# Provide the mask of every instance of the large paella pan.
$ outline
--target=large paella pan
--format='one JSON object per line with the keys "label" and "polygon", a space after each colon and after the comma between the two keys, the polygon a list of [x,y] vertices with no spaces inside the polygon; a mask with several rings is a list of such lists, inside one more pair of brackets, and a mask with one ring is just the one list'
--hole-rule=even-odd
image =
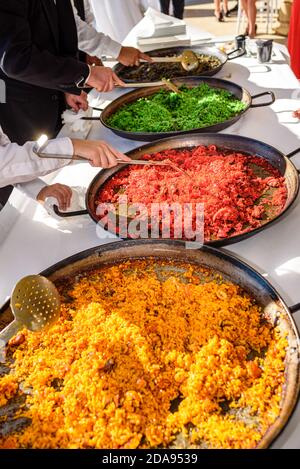
{"label": "large paella pan", "polygon": [[[66,217],[88,213],[94,221],[106,229],[110,228],[100,209],[108,202],[117,203],[122,196],[128,196],[128,203],[150,201],[155,203],[161,200],[170,203],[177,202],[194,202],[199,201],[204,204],[204,244],[218,246],[232,244],[253,235],[266,228],[283,216],[295,201],[299,190],[299,178],[298,171],[290,159],[298,150],[286,155],[268,144],[244,137],[226,134],[203,134],[198,136],[190,135],[162,140],[152,144],[145,145],[127,153],[134,159],[152,158],[156,157],[160,159],[173,158],[179,168],[184,168],[188,173],[189,177],[173,168],[152,167],[130,166],[122,165],[99,173],[90,184],[86,194],[86,204],[87,210],[78,212],[61,212],[55,207],[56,214]],[[129,226],[131,219],[129,215],[125,221],[123,216],[119,216],[119,222]],[[124,238],[130,236],[129,230],[125,236],[117,230],[111,232]]]}
{"label": "large paella pan", "polygon": [[[0,383],[2,387],[1,430],[1,447],[62,448],[141,448],[157,447],[244,448],[266,448],[284,427],[295,405],[299,389],[299,337],[291,314],[299,305],[289,309],[271,285],[259,274],[236,258],[210,248],[187,251],[182,241],[127,241],[90,249],[63,261],[44,272],[58,286],[62,302],[61,319],[50,329],[41,333],[23,332],[23,340],[11,344]],[[3,326],[12,318],[7,304],[1,311],[0,319]]]}
{"label": "large paella pan", "polygon": [[[230,126],[236,122],[251,108],[256,108],[272,104],[275,100],[274,92],[266,91],[252,96],[247,90],[232,82],[215,78],[204,77],[194,78],[176,79],[172,82],[179,87],[180,93],[171,92],[166,86],[155,86],[132,91],[125,94],[111,102],[103,111],[100,116],[101,123],[117,135],[129,139],[145,141],[151,141],[163,138],[191,133],[218,132]],[[269,101],[254,103],[255,99],[265,95],[269,96]]]}
{"label": "large paella pan", "polygon": [[219,72],[228,61],[239,57],[245,54],[245,50],[237,49],[227,53],[222,51],[216,47],[194,46],[192,47],[176,47],[152,50],[147,52],[150,56],[158,57],[173,56],[179,56],[186,50],[191,50],[199,56],[199,64],[198,69],[189,72],[183,69],[180,63],[169,63],[165,64],[159,63],[142,63],[137,67],[127,67],[119,63],[114,68],[115,73],[126,83],[135,82],[151,82],[159,81],[163,78],[173,78],[193,76],[202,76],[200,75],[211,76]]}

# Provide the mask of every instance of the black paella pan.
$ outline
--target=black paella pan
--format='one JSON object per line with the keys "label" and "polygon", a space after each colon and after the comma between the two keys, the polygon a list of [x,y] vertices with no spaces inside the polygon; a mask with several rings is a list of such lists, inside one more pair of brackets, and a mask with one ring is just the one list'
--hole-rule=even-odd
{"label": "black paella pan", "polygon": [[[148,97],[158,92],[162,88],[166,86],[154,86],[132,91],[125,94],[111,102],[102,112],[100,118],[102,124],[116,134],[124,138],[140,141],[152,141],[164,138],[193,133],[197,133],[218,132],[232,125],[236,122],[251,108],[256,108],[271,105],[275,100],[275,94],[271,91],[266,91],[253,96],[244,88],[232,82],[216,78],[202,77],[194,78],[196,77],[189,78],[179,78],[172,81],[178,86],[185,84],[187,86],[192,88],[198,86],[202,83],[206,83],[213,88],[226,90],[239,100],[245,104],[245,109],[235,116],[225,121],[205,127],[184,131],[150,132],[135,132],[122,130],[115,128],[108,124],[108,119],[126,104],[133,103],[139,99]],[[253,100],[263,96],[269,96],[270,98],[267,102],[254,104]],[[85,118],[88,119],[95,120],[95,118]]]}
{"label": "black paella pan", "polygon": [[[288,210],[293,204],[299,192],[299,172],[291,161],[291,157],[300,151],[300,148],[285,156],[282,152],[263,142],[245,137],[227,134],[200,134],[198,135],[190,134],[188,135],[161,140],[153,143],[142,146],[127,153],[128,156],[134,159],[142,158],[145,155],[171,149],[182,149],[193,148],[200,145],[208,146],[215,145],[219,149],[231,150],[245,154],[260,156],[266,160],[285,177],[287,192],[287,198],[284,209],[274,217],[269,219],[261,226],[248,232],[233,236],[214,240],[206,241],[205,244],[212,246],[222,246],[235,243],[254,235],[280,219]],[[60,212],[57,206],[54,206],[55,213],[63,217],[69,217],[78,215],[89,214],[95,223],[99,223],[103,228],[108,229],[99,219],[96,214],[96,209],[95,202],[98,193],[108,181],[122,169],[127,165],[123,164],[110,169],[100,171],[95,177],[89,186],[86,193],[86,210],[75,212]]]}
{"label": "black paella pan", "polygon": [[[187,267],[192,264],[195,268],[205,267],[214,274],[221,274],[224,280],[237,284],[261,306],[264,319],[278,326],[282,335],[287,335],[288,343],[285,361],[285,380],[279,415],[275,422],[269,427],[258,443],[257,448],[268,448],[286,425],[296,405],[299,392],[299,334],[291,314],[300,308],[300,303],[289,308],[271,284],[255,270],[237,258],[222,251],[207,247],[197,250],[186,249],[184,242],[171,240],[159,241],[135,240],[107,244],[84,251],[64,260],[41,273],[57,284],[63,284],[70,279],[75,278],[91,270],[96,269],[109,265],[117,265],[125,260],[144,259],[149,259],[154,265],[156,269],[163,269],[165,274],[173,275],[174,267],[179,264],[179,272],[184,276],[184,269],[181,273],[180,261]],[[2,415],[7,416],[1,430],[1,434],[8,435],[22,429],[25,425],[29,425],[30,421],[22,419],[18,414],[21,407],[24,403],[21,396],[10,401],[7,405],[1,408]],[[0,310],[0,328],[5,327],[12,319],[8,301]],[[181,436],[172,447],[190,447],[188,437],[183,440]],[[248,424],[250,417],[247,413]],[[255,426],[255,417],[252,422]]]}
{"label": "black paella pan", "polygon": [[222,51],[216,47],[194,46],[184,46],[180,47],[175,47],[151,50],[146,53],[152,57],[179,56],[186,50],[191,50],[197,54],[215,59],[216,64],[207,65],[205,63],[199,65],[197,70],[190,72],[185,71],[182,67],[180,63],[169,64],[164,64],[163,73],[159,72],[162,64],[156,64],[142,63],[137,67],[127,67],[119,63],[114,66],[114,71],[125,83],[138,82],[152,82],[159,81],[163,78],[169,78],[193,76],[212,76],[219,72],[228,61],[239,57],[245,54],[245,49],[236,49],[228,53]]}

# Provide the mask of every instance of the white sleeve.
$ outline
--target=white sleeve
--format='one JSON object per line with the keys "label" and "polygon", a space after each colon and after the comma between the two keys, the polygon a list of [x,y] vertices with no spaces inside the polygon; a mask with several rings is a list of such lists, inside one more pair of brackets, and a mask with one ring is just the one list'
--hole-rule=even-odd
{"label": "white sleeve", "polygon": [[[70,160],[46,159],[40,159],[33,151],[36,142],[28,142],[22,146],[12,143],[7,140],[1,139],[1,127],[0,129],[0,188],[11,184],[13,185],[30,181],[70,164]],[[48,153],[55,153],[67,155],[73,155],[73,146],[72,141],[68,138],[60,138],[62,139],[50,140],[47,147],[44,151]]]}
{"label": "white sleeve", "polygon": [[80,50],[92,56],[95,56],[101,59],[102,56],[109,55],[116,59],[119,55],[122,47],[120,44],[104,34],[97,31],[93,25],[95,24],[95,20],[90,3],[91,2],[85,2],[86,21],[81,20],[77,12],[76,8],[72,2],[74,13],[78,37],[78,46]]}
{"label": "white sleeve", "polygon": [[24,183],[20,184],[16,184],[15,187],[28,197],[34,200],[37,200],[37,197],[40,192],[44,187],[48,186],[48,184],[41,179],[37,179]]}

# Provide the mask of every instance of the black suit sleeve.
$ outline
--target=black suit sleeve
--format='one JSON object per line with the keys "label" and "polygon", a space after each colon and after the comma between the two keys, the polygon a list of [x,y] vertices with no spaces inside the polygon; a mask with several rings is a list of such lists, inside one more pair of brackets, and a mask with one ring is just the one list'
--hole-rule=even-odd
{"label": "black suit sleeve", "polygon": [[86,79],[89,74],[89,67],[85,64],[71,57],[60,57],[50,53],[46,50],[39,50],[32,42],[30,26],[27,17],[29,5],[29,1],[23,0],[0,0],[0,67],[7,76],[11,78],[45,88],[54,89],[65,92],[69,92],[80,94],[80,90],[76,87],[75,83],[83,77]]}

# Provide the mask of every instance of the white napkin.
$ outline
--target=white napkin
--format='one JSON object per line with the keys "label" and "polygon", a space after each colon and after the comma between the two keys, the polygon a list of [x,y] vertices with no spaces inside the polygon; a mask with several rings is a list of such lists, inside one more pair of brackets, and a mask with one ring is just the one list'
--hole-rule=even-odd
{"label": "white napkin", "polygon": [[144,16],[150,18],[154,24],[155,25],[162,25],[181,24],[185,22],[182,20],[166,14],[162,13],[151,7],[149,7],[146,12]]}
{"label": "white napkin", "polygon": [[81,110],[77,113],[71,110],[67,110],[63,112],[62,117],[63,124],[67,126],[69,133],[76,133],[81,132],[79,133],[87,134],[91,128],[92,125],[92,121],[82,120],[81,117],[91,117],[93,113],[92,107],[85,111]]}
{"label": "white napkin", "polygon": [[159,12],[153,8],[149,7],[145,13],[143,19],[141,20],[137,29],[137,39],[144,38],[157,37],[166,36],[169,34],[186,34],[186,25],[184,21]]}

